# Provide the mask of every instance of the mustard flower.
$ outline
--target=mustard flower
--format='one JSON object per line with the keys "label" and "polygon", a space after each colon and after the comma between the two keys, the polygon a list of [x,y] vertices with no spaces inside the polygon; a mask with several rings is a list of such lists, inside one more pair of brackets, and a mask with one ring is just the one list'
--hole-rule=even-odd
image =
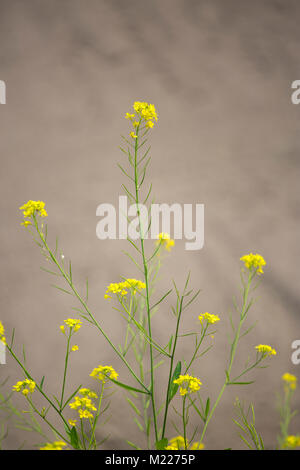
{"label": "mustard flower", "polygon": [[195,442],[191,445],[189,445],[189,441],[187,439],[186,442],[183,436],[178,436],[171,439],[170,440],[167,447],[166,446],[165,450],[184,450],[186,446],[190,450],[201,450],[205,447],[203,443]]}
{"label": "mustard flower", "polygon": [[211,314],[207,312],[202,314],[201,314],[198,318],[201,324],[203,324],[205,320],[208,324],[213,324],[219,321],[220,321],[220,319],[218,315]]}
{"label": "mustard flower", "polygon": [[1,341],[6,345],[5,331],[4,327],[1,321],[0,322],[0,341]]}
{"label": "mustard flower", "polygon": [[94,368],[90,375],[92,377],[100,381],[104,384],[105,383],[107,378],[110,379],[117,380],[119,374],[110,366],[104,366],[100,365],[96,368]]}
{"label": "mustard flower", "polygon": [[139,117],[147,122],[155,120],[156,122],[158,119],[157,114],[155,108],[155,106],[146,102],[142,102],[136,101],[133,106],[134,110],[137,114]]}
{"label": "mustard flower", "polygon": [[47,217],[47,213],[45,209],[45,203],[42,201],[37,201],[29,200],[29,201],[19,208],[23,212],[24,220],[21,225],[27,226],[31,224],[31,221],[25,219],[29,219],[36,214],[36,213],[42,217]]}
{"label": "mustard flower", "polygon": [[137,135],[132,131],[131,130],[130,135],[133,139],[136,139],[137,137]]}
{"label": "mustard flower", "polygon": [[276,350],[272,348],[272,347],[268,345],[264,345],[260,344],[261,345],[257,345],[255,348],[257,351],[263,354],[263,356],[270,356],[275,355],[277,354]]}
{"label": "mustard flower", "polygon": [[297,388],[297,378],[295,375],[288,373],[286,373],[282,375],[282,379],[285,383],[285,384],[289,389],[294,390]]}
{"label": "mustard flower", "polygon": [[138,290],[145,289],[147,285],[143,282],[139,280],[133,279],[125,279],[127,280],[117,283],[112,283],[108,286],[107,287],[104,297],[106,299],[112,299],[111,294],[116,294],[121,300],[121,298],[126,296],[129,289],[135,295]]}
{"label": "mustard flower", "polygon": [[45,444],[45,446],[40,448],[40,450],[52,450],[56,451],[63,450],[64,446],[65,448],[67,444],[63,441],[54,441],[53,443],[49,443]]}
{"label": "mustard flower", "polygon": [[[82,325],[82,321],[79,319],[73,319],[69,318],[66,320],[64,320],[64,322],[71,330],[72,328],[72,332],[76,332],[80,329]],[[63,333],[65,333],[65,326],[63,325],[61,325],[60,328]]]}
{"label": "mustard flower", "polygon": [[293,449],[297,447],[300,447],[300,436],[290,435],[286,437],[283,445],[284,445],[285,448]]}
{"label": "mustard flower", "polygon": [[246,268],[250,271],[255,271],[258,275],[263,274],[264,271],[263,271],[262,267],[266,265],[266,261],[264,259],[261,255],[251,253],[243,256],[239,259],[244,262]]}
{"label": "mustard flower", "polygon": [[91,390],[87,388],[81,388],[79,391],[79,393],[83,396],[88,396],[86,397],[97,399],[98,397],[96,393]]}
{"label": "mustard flower", "polygon": [[75,396],[73,402],[69,403],[70,408],[76,410],[77,410],[80,419],[86,419],[93,418],[92,410],[93,411],[97,411],[96,406],[95,408],[94,404],[91,399],[90,390],[88,389],[82,389],[78,392],[83,396]]}
{"label": "mustard flower", "polygon": [[78,345],[73,345],[71,349],[72,352],[74,352],[78,350],[79,350],[79,349]]}
{"label": "mustard flower", "polygon": [[167,447],[164,449],[169,450],[181,450],[188,446],[188,442],[186,441],[185,440],[183,436],[178,436],[171,439],[170,440]]}
{"label": "mustard flower", "polygon": [[77,420],[75,419],[69,419],[68,421],[69,425],[73,427],[74,426],[76,426]]}
{"label": "mustard flower", "polygon": [[[149,129],[154,127],[154,122],[152,121],[157,121],[158,119],[157,113],[154,105],[146,102],[135,101],[133,105],[134,113],[126,113],[125,118],[131,121],[134,127],[137,128],[142,120],[145,122],[145,126]],[[136,138],[134,132],[130,132],[131,137]]]}
{"label": "mustard flower", "polygon": [[156,243],[157,245],[160,244],[168,251],[171,251],[171,248],[175,245],[175,241],[172,239],[171,239],[169,234],[165,232],[162,232],[158,235],[158,239]]}
{"label": "mustard flower", "polygon": [[187,375],[180,375],[179,378],[174,380],[173,383],[179,385],[180,387],[180,394],[181,396],[185,396],[186,394],[190,394],[199,390],[202,384],[200,380],[198,378],[190,376],[191,375],[185,374]]}
{"label": "mustard flower", "polygon": [[22,381],[18,381],[17,384],[12,387],[14,392],[20,392],[25,396],[27,396],[30,392],[31,394],[34,392],[36,385],[36,384],[33,380],[27,379],[26,379]]}

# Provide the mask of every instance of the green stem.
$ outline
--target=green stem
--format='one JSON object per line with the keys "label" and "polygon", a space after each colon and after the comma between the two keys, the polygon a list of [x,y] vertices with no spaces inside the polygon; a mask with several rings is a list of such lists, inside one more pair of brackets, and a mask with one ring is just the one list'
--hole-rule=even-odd
{"label": "green stem", "polygon": [[28,378],[29,379],[35,382],[36,386],[37,389],[53,408],[56,411],[63,421],[67,429],[69,429],[68,423],[67,422],[63,416],[61,412],[52,401],[44,392],[39,385],[38,385],[18,358],[14,353],[11,348],[7,345],[6,347],[12,356],[20,366]]}
{"label": "green stem", "polygon": [[61,274],[68,284],[72,290],[75,296],[79,301],[91,319],[93,323],[99,330],[122,361],[126,366],[132,375],[145,390],[150,393],[146,386],[141,382],[127,361],[123,356],[118,350],[117,348],[111,341],[94,317],[84,300],[83,300],[73,284],[73,283],[59,263],[49,247],[42,233],[40,231],[35,217],[33,214],[33,219],[38,233],[41,240],[49,254],[51,259],[57,267]]}
{"label": "green stem", "polygon": [[67,348],[65,360],[64,374],[63,379],[62,389],[60,405],[60,409],[61,411],[63,406],[63,402],[65,387],[66,379],[68,363],[69,353],[70,342],[71,336],[72,328],[70,328],[67,343]]}
{"label": "green stem", "polygon": [[[146,305],[148,325],[148,331],[149,337],[152,342],[151,317],[150,310],[149,293],[148,270],[144,247],[143,228],[141,222],[141,216],[139,206],[139,190],[138,175],[137,166],[138,144],[138,139],[139,125],[136,131],[135,147],[134,152],[134,171],[135,193],[137,212],[139,221],[139,225],[141,246],[142,258],[143,262],[144,274],[146,289]],[[150,391],[152,407],[154,425],[155,435],[156,441],[158,441],[158,436],[157,421],[155,401],[154,378],[154,372],[153,349],[151,341],[149,345],[150,351]]]}
{"label": "green stem", "polygon": [[89,447],[90,448],[94,440],[95,446],[96,449],[96,440],[94,436],[95,435],[95,431],[96,425],[98,421],[100,414],[102,401],[103,397],[104,389],[104,384],[102,383],[101,387],[101,391],[99,401],[97,412],[93,423],[91,437]]}
{"label": "green stem", "polygon": [[162,439],[164,438],[165,434],[169,404],[170,403],[169,399],[169,395],[171,384],[172,386],[171,381],[173,373],[173,367],[175,355],[176,348],[177,344],[179,327],[182,311],[183,299],[183,295],[181,298],[179,310],[177,318],[175,334],[172,352],[170,363],[169,375],[168,380],[168,385],[167,389],[164,416],[162,432]]}
{"label": "green stem", "polygon": [[69,441],[54,427],[55,426],[51,424],[46,417],[41,414],[34,405],[30,398],[28,396],[27,399],[28,401],[32,407],[33,410],[47,423],[50,428],[66,442],[69,444],[70,444],[70,441]]}
{"label": "green stem", "polygon": [[247,286],[244,288],[242,309],[239,323],[231,348],[230,358],[229,365],[226,372],[226,378],[224,383],[214,404],[205,422],[203,430],[201,435],[200,442],[202,442],[206,432],[207,427],[223,394],[227,386],[230,381],[230,375],[238,343],[240,337],[240,333],[242,325],[246,317],[247,307],[247,303],[249,292],[250,285],[252,280],[252,275],[249,273]]}

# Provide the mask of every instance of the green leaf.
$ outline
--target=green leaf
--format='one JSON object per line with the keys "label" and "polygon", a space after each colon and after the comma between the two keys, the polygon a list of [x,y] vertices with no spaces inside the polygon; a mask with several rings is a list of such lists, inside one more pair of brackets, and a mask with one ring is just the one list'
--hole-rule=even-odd
{"label": "green leaf", "polygon": [[75,425],[73,426],[70,432],[70,436],[71,446],[72,444],[73,448],[78,449],[80,448],[79,444],[79,440]]}
{"label": "green leaf", "polygon": [[45,378],[45,376],[43,376],[41,381],[40,384],[40,389],[42,390]]}
{"label": "green leaf", "polygon": [[135,388],[131,386],[125,384],[121,382],[115,380],[109,377],[107,377],[109,380],[117,385],[122,388],[124,388],[130,391],[134,391],[140,393],[147,394],[148,396],[149,392]]}
{"label": "green leaf", "polygon": [[176,366],[173,373],[171,381],[171,385],[170,385],[168,401],[170,403],[173,398],[177,392],[178,388],[178,385],[173,383],[174,381],[174,380],[178,379],[179,376],[181,372],[181,362],[179,361]]}
{"label": "green leaf", "polygon": [[206,419],[209,413],[210,407],[210,398],[207,398],[205,410],[205,415]]}
{"label": "green leaf", "polygon": [[248,385],[254,383],[254,381],[251,381],[247,382],[228,382],[228,385]]}
{"label": "green leaf", "polygon": [[166,438],[164,438],[160,440],[155,443],[156,449],[159,450],[163,450],[167,447],[168,443],[168,439]]}

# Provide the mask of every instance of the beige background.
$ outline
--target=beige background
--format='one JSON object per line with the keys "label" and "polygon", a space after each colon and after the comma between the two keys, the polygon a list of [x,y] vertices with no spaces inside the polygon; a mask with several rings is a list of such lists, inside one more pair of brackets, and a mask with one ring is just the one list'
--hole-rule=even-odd
{"label": "beige background", "polygon": [[[232,296],[238,292],[240,255],[253,250],[263,254],[267,261],[266,272],[258,292],[259,300],[250,314],[259,324],[239,348],[239,358],[244,361],[250,348],[259,343],[271,343],[278,351],[269,368],[254,373],[256,383],[246,388],[227,391],[204,440],[208,448],[242,448],[232,421],[234,396],[255,403],[258,427],[268,447],[274,446],[278,427],[275,392],[280,389],[280,377],[286,370],[299,375],[299,368],[291,363],[291,341],[300,338],[299,315],[299,136],[300,108],[291,103],[291,82],[299,77],[300,4],[296,1],[186,0],[34,1],[0,0],[0,78],[7,84],[7,104],[0,107],[1,133],[1,317],[9,335],[15,327],[20,354],[22,342],[26,346],[28,366],[36,378],[46,375],[45,387],[54,394],[62,375],[64,342],[57,328],[65,317],[74,316],[72,299],[50,287],[53,280],[38,267],[44,262],[31,238],[20,226],[19,206],[29,199],[43,199],[47,205],[50,236],[52,243],[58,234],[64,255],[71,258],[77,284],[82,287],[87,275],[90,282],[90,304],[98,320],[116,342],[124,330],[124,323],[103,297],[105,286],[123,276],[134,277],[138,275],[121,252],[127,244],[120,241],[101,241],[96,238],[96,207],[102,202],[116,203],[123,179],[115,163],[124,159],[118,148],[121,135],[129,131],[124,116],[135,99],[156,103],[160,121],[151,134],[152,162],[149,175],[158,202],[205,203],[205,248],[198,252],[185,252],[183,242],[177,243],[163,270],[157,297],[168,289],[173,277],[181,286],[190,268],[193,287],[203,289],[196,305],[185,314],[186,330],[194,328],[196,315],[204,311],[221,314],[222,318],[214,349],[194,370],[204,383],[203,391],[215,397],[224,377],[224,366],[228,354],[226,316],[231,307]],[[92,383],[88,376],[91,369],[102,362],[114,364],[124,382],[130,379],[97,331],[87,325],[77,334],[80,351],[73,355],[70,374],[72,386]],[[143,445],[122,394],[119,390],[113,398],[111,422],[98,435],[112,435],[105,448],[126,448],[125,438]],[[172,330],[169,300],[154,320],[154,337],[163,343]],[[9,375],[9,387],[22,376],[19,367],[9,358],[6,366],[0,366],[1,379]],[[11,428],[5,447],[16,448],[24,441],[24,433]],[[178,357],[187,357],[193,346],[185,340],[180,347]],[[166,380],[166,371],[162,367],[158,381],[158,395]],[[26,434],[26,448],[40,442],[39,438]],[[300,432],[298,416],[291,431]],[[170,425],[168,436],[177,434]],[[300,407],[298,391],[294,403]]]}

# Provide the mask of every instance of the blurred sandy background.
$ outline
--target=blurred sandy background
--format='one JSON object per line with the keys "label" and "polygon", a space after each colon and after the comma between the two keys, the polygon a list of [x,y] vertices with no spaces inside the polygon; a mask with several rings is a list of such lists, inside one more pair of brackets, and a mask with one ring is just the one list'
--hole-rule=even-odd
{"label": "blurred sandy background", "polygon": [[[291,82],[299,78],[300,4],[295,0],[244,1],[238,0],[142,0],[34,1],[0,0],[0,78],[7,84],[7,105],[0,105],[1,205],[1,318],[9,335],[15,326],[17,344],[26,346],[28,366],[36,378],[46,375],[45,387],[55,394],[63,371],[64,340],[58,328],[64,318],[74,315],[72,298],[51,288],[52,278],[40,270],[43,260],[31,238],[20,225],[19,206],[29,199],[46,200],[50,237],[53,243],[57,234],[65,257],[72,259],[75,280],[80,289],[88,275],[90,283],[90,306],[105,330],[117,342],[124,330],[124,323],[103,297],[105,286],[123,276],[137,277],[138,273],[120,251],[128,246],[123,241],[101,241],[96,238],[96,207],[103,202],[117,203],[124,180],[115,163],[125,158],[118,149],[121,135],[129,131],[124,114],[135,100],[145,100],[156,104],[160,121],[151,134],[152,162],[149,175],[152,179],[157,202],[205,203],[205,248],[199,252],[185,251],[183,242],[178,242],[163,269],[157,298],[169,288],[173,277],[181,287],[190,268],[193,287],[203,289],[197,303],[185,315],[185,330],[194,329],[196,316],[203,311],[218,313],[222,318],[214,349],[194,370],[204,384],[203,391],[215,397],[224,379],[224,367],[228,354],[226,316],[232,305],[232,296],[238,293],[240,255],[250,251],[259,252],[267,259],[267,266],[251,316],[258,326],[241,344],[238,357],[243,362],[250,348],[260,343],[270,344],[279,351],[268,368],[254,373],[256,383],[246,388],[228,389],[207,433],[205,443],[208,448],[243,448],[231,419],[234,413],[233,400],[237,396],[256,405],[258,427],[268,447],[274,446],[278,427],[275,392],[280,388],[281,376],[286,370],[299,376],[300,368],[291,363],[291,341],[300,338],[299,298],[299,139],[300,107],[291,103]],[[104,340],[86,324],[77,335],[79,351],[72,356],[70,373],[72,387],[82,384],[93,386],[89,376],[91,369],[101,363],[114,365],[124,382],[131,380]],[[125,438],[143,445],[122,392],[118,391],[113,398],[111,420],[99,437],[111,434],[104,448],[126,449]],[[155,338],[164,344],[172,330],[170,307],[173,296],[156,317],[153,326]],[[21,370],[9,357],[7,366],[0,366],[1,379],[9,376],[9,388],[21,377]],[[5,448],[17,448],[24,441],[24,433],[10,428]],[[193,346],[186,340],[180,345],[178,358],[189,357]],[[35,436],[26,435],[26,448],[42,441]],[[162,367],[158,382],[158,394],[166,379],[166,370]],[[300,432],[300,422],[297,416],[291,431]],[[170,425],[168,436],[177,435]],[[300,407],[299,392],[294,405]]]}

